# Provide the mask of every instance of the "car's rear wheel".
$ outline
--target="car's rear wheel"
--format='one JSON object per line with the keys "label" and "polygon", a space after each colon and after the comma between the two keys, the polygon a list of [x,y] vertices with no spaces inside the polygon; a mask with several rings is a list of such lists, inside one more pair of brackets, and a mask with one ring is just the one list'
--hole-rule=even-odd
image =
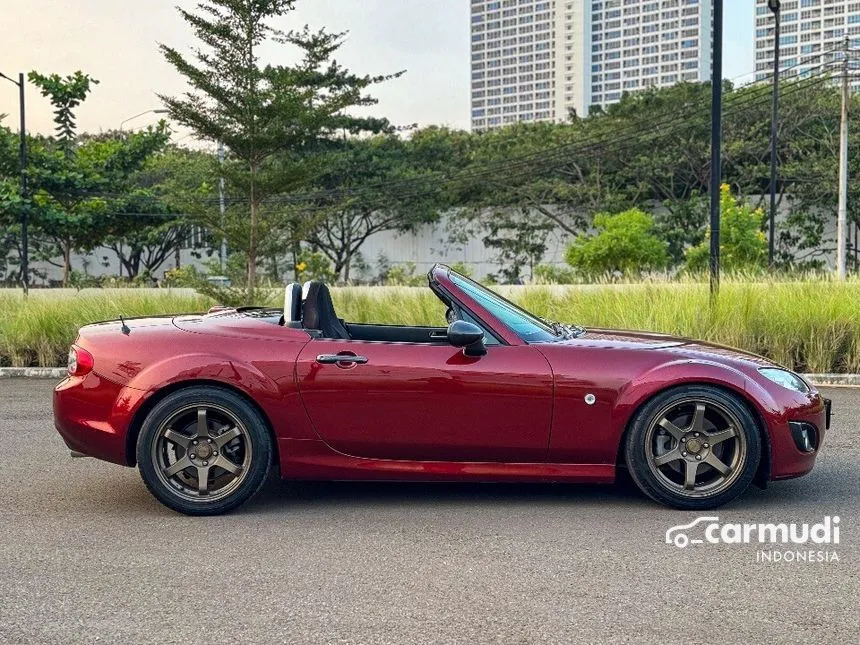
{"label": "car's rear wheel", "polygon": [[761,456],[761,439],[756,421],[747,407],[736,395],[716,387],[695,385],[678,387],[657,395],[636,414],[629,429],[625,449],[625,457],[631,477],[643,492],[656,501],[675,508],[693,510],[716,508],[734,499],[747,488],[754,478]]}
{"label": "car's rear wheel", "polygon": [[190,515],[214,515],[229,511],[242,504],[258,491],[266,477],[272,457],[272,445],[265,422],[257,410],[240,396],[223,388],[204,386],[197,386],[177,391],[156,404],[143,422],[137,445],[137,459],[141,475],[148,488],[161,503],[177,511]]}

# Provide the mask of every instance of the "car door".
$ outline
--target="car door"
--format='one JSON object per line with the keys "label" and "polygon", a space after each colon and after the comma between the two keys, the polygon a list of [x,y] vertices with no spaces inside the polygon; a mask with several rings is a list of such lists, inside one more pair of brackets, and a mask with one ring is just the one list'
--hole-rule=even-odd
{"label": "car door", "polygon": [[[300,394],[309,416],[321,438],[337,451],[354,456],[399,460],[452,461],[540,462],[545,459],[548,448],[552,409],[552,376],[548,362],[539,351],[529,346],[490,345],[485,356],[467,357],[461,349],[444,344],[315,339],[305,345],[297,361],[297,377]],[[334,355],[343,356],[343,362],[331,362]]]}

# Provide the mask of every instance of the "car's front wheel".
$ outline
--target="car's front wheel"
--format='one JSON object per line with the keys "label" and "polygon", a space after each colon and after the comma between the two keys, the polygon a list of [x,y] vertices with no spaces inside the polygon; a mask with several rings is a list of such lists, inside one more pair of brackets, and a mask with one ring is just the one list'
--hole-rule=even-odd
{"label": "car's front wheel", "polygon": [[625,458],[631,477],[643,492],[656,501],[675,508],[690,510],[712,509],[727,503],[742,493],[753,480],[761,457],[761,439],[756,422],[746,405],[735,395],[716,386],[680,386],[658,395],[642,407],[631,422],[625,448]]}
{"label": "car's front wheel", "polygon": [[153,407],[143,423],[137,445],[137,461],[142,478],[153,495],[166,506],[187,515],[212,515],[224,513],[241,505],[257,492],[265,480],[272,457],[272,444],[265,422],[257,410],[239,395],[222,388],[196,385],[170,394]]}

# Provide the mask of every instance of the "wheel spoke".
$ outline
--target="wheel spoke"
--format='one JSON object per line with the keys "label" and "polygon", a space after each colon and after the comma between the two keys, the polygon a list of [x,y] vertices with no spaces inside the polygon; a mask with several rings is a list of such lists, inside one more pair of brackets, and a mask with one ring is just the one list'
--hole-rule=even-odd
{"label": "wheel spoke", "polygon": [[733,426],[730,426],[723,430],[711,433],[706,435],[712,446],[727,440],[735,437],[737,434]]}
{"label": "wheel spoke", "polygon": [[226,457],[225,455],[221,454],[217,458],[212,464],[212,468],[216,466],[222,468],[235,477],[239,475],[242,472],[243,468]]}
{"label": "wheel spoke", "polygon": [[198,486],[198,490],[199,494],[204,495],[208,494],[208,485],[210,466],[198,466],[197,469]]}
{"label": "wheel spoke", "polygon": [[205,408],[199,408],[197,411],[197,423],[196,428],[197,434],[197,438],[205,438],[209,437],[209,434],[207,418],[207,412]]}
{"label": "wheel spoke", "polygon": [[666,418],[663,418],[658,425],[669,433],[675,440],[680,440],[684,434],[684,431],[675,425],[670,421]]}
{"label": "wheel spoke", "polygon": [[695,481],[698,468],[700,462],[694,462],[688,461],[685,468],[684,487],[685,490],[693,490],[695,487]]}
{"label": "wheel spoke", "polygon": [[654,463],[658,468],[676,460],[682,459],[682,456],[678,448],[675,448],[660,456],[655,456]]}
{"label": "wheel spoke", "polygon": [[163,470],[165,476],[169,478],[177,474],[183,470],[193,465],[187,455]]}
{"label": "wheel spoke", "polygon": [[716,469],[720,474],[724,476],[728,474],[731,470],[729,466],[722,461],[711,451],[704,460],[704,462]]}
{"label": "wheel spoke", "polygon": [[214,438],[214,441],[217,446],[219,450],[230,441],[235,438],[241,436],[241,432],[238,427],[232,427],[221,434]]}
{"label": "wheel spoke", "polygon": [[173,430],[172,428],[169,428],[163,432],[163,438],[169,442],[176,444],[187,450],[190,441],[190,438]]}
{"label": "wheel spoke", "polygon": [[702,403],[697,403],[693,417],[690,429],[695,432],[703,432],[704,428],[704,422],[706,406]]}

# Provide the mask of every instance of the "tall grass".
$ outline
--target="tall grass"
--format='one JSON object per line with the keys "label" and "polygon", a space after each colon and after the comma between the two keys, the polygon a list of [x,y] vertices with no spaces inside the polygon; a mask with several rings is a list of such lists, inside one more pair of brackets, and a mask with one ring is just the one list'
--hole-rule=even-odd
{"label": "tall grass", "polygon": [[[785,281],[774,279],[752,282],[742,278],[724,281],[716,308],[710,309],[708,285],[690,280],[617,285],[497,287],[502,294],[543,317],[595,327],[651,330],[714,341],[758,353],[803,372],[860,372],[860,280],[839,283],[825,279]],[[98,290],[81,292],[33,291],[26,303],[17,291],[0,291],[0,365],[63,365],[69,344],[74,340],[78,327],[93,321],[133,316],[202,311],[213,303],[188,291],[142,290]],[[428,289],[404,287],[345,287],[331,290],[338,314],[349,321],[420,325],[444,325],[444,307]]]}
{"label": "tall grass", "polygon": [[211,304],[208,300],[191,292],[151,289],[105,289],[76,292],[64,290],[32,290],[26,302],[18,290],[0,290],[0,365],[23,366],[53,366],[65,364],[68,347],[74,340],[80,327],[89,323],[123,317],[142,316],[205,310]]}

